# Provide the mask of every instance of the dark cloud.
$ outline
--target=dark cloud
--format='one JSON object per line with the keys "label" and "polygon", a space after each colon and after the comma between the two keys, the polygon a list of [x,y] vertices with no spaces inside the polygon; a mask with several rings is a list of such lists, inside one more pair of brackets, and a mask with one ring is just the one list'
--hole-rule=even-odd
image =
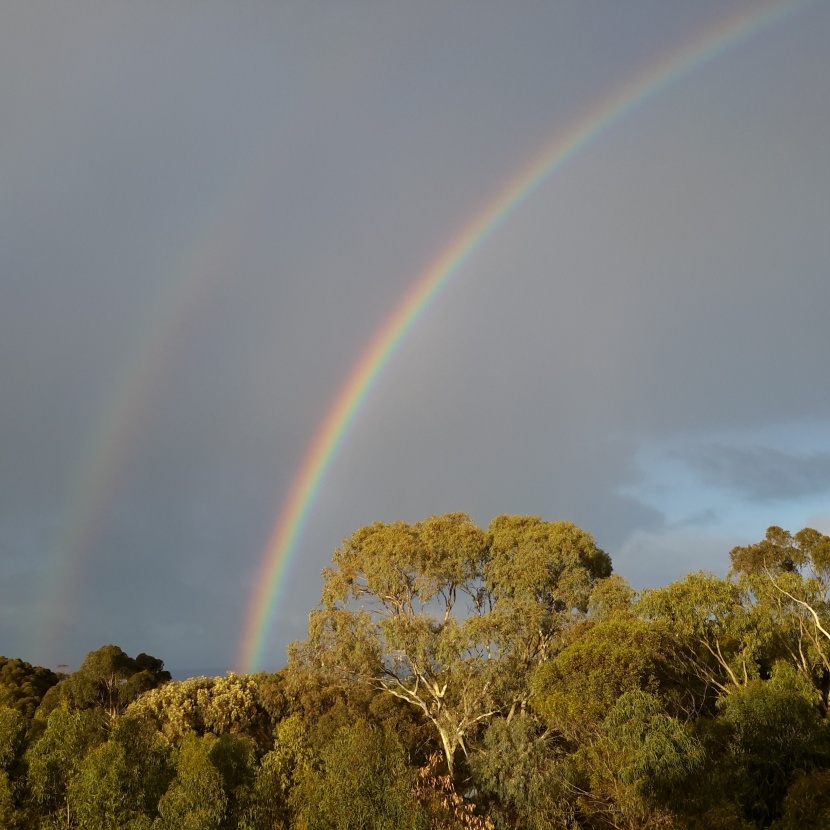
{"label": "dark cloud", "polygon": [[719,444],[708,444],[691,449],[680,456],[693,469],[701,475],[707,484],[737,490],[751,500],[764,501],[791,500],[819,494],[830,490],[830,452],[799,454],[762,446],[742,447]]}

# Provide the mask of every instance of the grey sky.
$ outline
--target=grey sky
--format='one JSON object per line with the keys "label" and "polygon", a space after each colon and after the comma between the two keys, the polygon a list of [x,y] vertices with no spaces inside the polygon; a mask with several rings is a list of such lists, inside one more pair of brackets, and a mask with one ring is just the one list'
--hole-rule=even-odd
{"label": "grey sky", "polygon": [[[348,372],[411,284],[469,219],[555,137],[629,80],[756,1],[506,3],[59,2],[19,0],[0,13],[0,653],[47,665],[78,664],[86,652],[107,642],[160,656],[176,674],[231,668],[264,544],[308,445]],[[642,588],[702,567],[725,571],[731,545],[759,540],[768,525],[830,527],[827,486],[830,427],[828,308],[830,304],[830,83],[830,3],[816,2],[692,71],[608,130],[528,198],[463,267],[406,339],[364,404],[319,492],[271,636],[269,668],[282,665],[287,641],[304,635],[306,615],[319,599],[320,573],[340,540],[365,523],[465,510],[483,525],[503,511],[572,520],[594,533],[621,573]]]}

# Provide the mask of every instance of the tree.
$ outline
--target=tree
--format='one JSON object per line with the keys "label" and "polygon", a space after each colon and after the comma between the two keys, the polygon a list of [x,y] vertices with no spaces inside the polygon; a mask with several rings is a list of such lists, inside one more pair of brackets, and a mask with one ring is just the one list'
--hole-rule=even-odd
{"label": "tree", "polygon": [[667,714],[659,700],[653,695],[637,690],[624,693],[611,708],[604,722],[604,747],[614,759],[614,779],[630,789],[618,802],[635,811],[634,826],[646,826],[645,815],[653,811],[659,816],[661,811],[669,809],[673,802],[682,800],[689,788],[689,783],[703,767],[706,760],[704,750],[688,725]]}
{"label": "tree", "polygon": [[719,720],[726,728],[725,759],[734,797],[748,818],[765,825],[780,813],[784,797],[796,774],[827,766],[830,761],[830,727],[820,713],[814,688],[791,665],[781,662],[776,665],[769,681],[754,680],[719,701]]}
{"label": "tree", "polygon": [[16,761],[22,743],[25,729],[25,717],[19,710],[0,705],[0,769],[6,770]]}
{"label": "tree", "polygon": [[830,768],[799,775],[792,784],[783,802],[783,815],[772,826],[773,830],[825,830],[830,824]]}
{"label": "tree", "polygon": [[556,830],[575,825],[575,795],[567,780],[567,764],[563,744],[528,711],[508,720],[503,718],[492,721],[487,727],[482,746],[471,760],[475,786],[498,830],[509,828],[519,830]]}
{"label": "tree", "polygon": [[101,743],[104,736],[103,724],[104,716],[100,710],[71,710],[65,704],[56,708],[50,713],[44,733],[36,742],[29,747],[24,757],[28,764],[28,780],[30,791],[36,803],[47,813],[69,813],[66,796],[68,786],[77,773],[84,758],[90,749]]}
{"label": "tree", "polygon": [[0,657],[0,706],[6,706],[19,710],[29,722],[44,696],[51,687],[58,683],[59,677],[49,669],[34,666],[19,659]]}
{"label": "tree", "polygon": [[178,753],[175,777],[168,790],[160,800],[158,806],[159,816],[152,826],[158,830],[219,830],[225,817],[227,798],[223,789],[221,774],[210,761],[210,750],[214,741],[209,738],[201,738],[191,735],[185,739]]}
{"label": "tree", "polygon": [[239,676],[231,672],[225,677],[196,677],[184,681],[170,682],[142,694],[127,710],[130,715],[153,723],[170,743],[177,746],[190,734],[219,736],[228,733],[259,731],[266,716],[258,701],[256,680],[249,676]]}
{"label": "tree", "polygon": [[251,798],[257,768],[256,747],[253,739],[246,735],[226,732],[217,738],[211,747],[209,756],[212,763],[219,772],[222,780],[223,790],[227,797],[227,808],[224,826],[237,829],[247,812],[247,808]]}
{"label": "tree", "polygon": [[170,673],[164,670],[164,662],[141,652],[136,658],[131,658],[116,645],[106,645],[87,655],[78,671],[72,674],[60,687],[63,696],[74,709],[100,708],[112,719],[125,710],[128,705],[142,693],[170,681]]}
{"label": "tree", "polygon": [[0,770],[0,826],[7,828],[12,827],[15,813],[15,806],[12,788],[7,774],[4,770]]}
{"label": "tree", "polygon": [[402,748],[395,737],[361,719],[349,726],[342,727],[321,750],[319,768],[306,767],[300,781],[293,791],[292,797],[298,817],[298,826],[312,830],[385,830],[390,827],[399,830],[427,830],[426,816],[414,796],[415,772],[408,768]]}
{"label": "tree", "polygon": [[28,720],[22,710],[0,705],[0,827],[9,828],[14,827],[13,818],[15,811],[15,790],[19,788],[24,770],[20,757],[24,745],[24,736]]}
{"label": "tree", "polygon": [[459,750],[467,755],[467,739],[496,714],[510,716],[529,699],[528,671],[555,651],[564,631],[585,616],[592,589],[598,580],[611,574],[610,560],[588,533],[567,522],[544,522],[536,517],[502,516],[494,519],[486,533],[462,513],[434,517],[413,525],[377,523],[359,530],[334,553],[333,568],[324,570],[323,607],[310,615],[309,640],[291,646],[292,662],[365,680],[420,709],[440,737],[451,776]]}
{"label": "tree", "polygon": [[571,811],[585,816],[589,826],[640,828],[665,826],[670,819],[676,794],[698,769],[703,755],[684,722],[671,715],[691,716],[698,708],[693,698],[674,678],[672,641],[661,626],[639,619],[628,612],[619,612],[584,630],[555,658],[539,666],[534,675],[532,704],[564,746],[561,752],[566,756],[559,764],[559,809],[571,802]]}
{"label": "tree", "polygon": [[571,741],[584,742],[596,736],[606,715],[624,693],[638,691],[660,692],[678,708],[682,707],[686,698],[669,679],[671,656],[668,639],[658,627],[630,615],[619,613],[587,629],[553,659],[542,664],[536,670],[532,678],[533,694],[532,705],[548,724]]}
{"label": "tree", "polygon": [[307,731],[299,714],[295,713],[278,723],[275,730],[274,748],[263,756],[258,768],[247,807],[240,823],[241,830],[272,830],[289,827],[294,814],[289,802],[291,793],[297,781],[309,773],[314,762],[314,755]]}
{"label": "tree", "polygon": [[808,527],[794,534],[772,525],[762,541],[752,545],[734,548],[731,552],[732,574],[754,598],[764,615],[775,628],[776,642],[781,652],[820,692],[824,713],[830,706],[830,537]]}
{"label": "tree", "polygon": [[760,663],[769,638],[769,630],[763,615],[755,613],[750,598],[742,587],[727,579],[720,579],[709,573],[697,572],[662,588],[645,591],[635,607],[639,614],[662,629],[667,638],[681,674],[696,678],[702,685],[701,692],[706,703],[718,694],[728,693],[733,686],[741,686],[758,676]]}
{"label": "tree", "polygon": [[68,802],[78,827],[82,830],[132,830],[141,827],[150,828],[150,818],[139,810],[132,788],[124,748],[116,742],[109,741],[92,750],[81,762],[77,774],[68,785]]}

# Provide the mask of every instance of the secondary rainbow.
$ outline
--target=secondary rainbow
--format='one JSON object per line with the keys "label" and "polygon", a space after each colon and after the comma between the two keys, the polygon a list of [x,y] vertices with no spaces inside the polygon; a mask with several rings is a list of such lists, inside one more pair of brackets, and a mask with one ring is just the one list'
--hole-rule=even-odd
{"label": "secondary rainbow", "polygon": [[52,551],[31,607],[29,654],[44,665],[58,663],[62,631],[74,624],[77,614],[77,591],[96,539],[111,512],[111,499],[147,431],[157,398],[156,391],[179,344],[187,343],[188,335],[225,283],[225,274],[232,272],[232,258],[240,252],[241,228],[262,187],[260,173],[269,148],[266,144],[241,173],[235,168],[214,200],[209,200],[197,234],[180,253],[145,324],[138,329],[130,360],[121,373],[88,437],[79,468],[67,489],[66,503],[51,544]]}
{"label": "secondary rainbow", "polygon": [[768,4],[722,22],[631,80],[565,130],[475,215],[423,273],[418,276],[403,299],[377,331],[362,356],[341,387],[313,439],[297,473],[271,533],[258,570],[239,647],[237,663],[241,672],[258,671],[291,561],[314,504],[317,492],[364,400],[395,353],[399,344],[446,284],[524,200],[589,143],[664,88],[730,48],[811,4],[809,1]]}

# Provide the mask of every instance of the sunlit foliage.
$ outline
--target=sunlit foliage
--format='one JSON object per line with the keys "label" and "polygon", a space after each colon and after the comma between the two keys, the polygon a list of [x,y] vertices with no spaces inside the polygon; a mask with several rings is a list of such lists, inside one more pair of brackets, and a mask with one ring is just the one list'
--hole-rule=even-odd
{"label": "sunlit foliage", "polygon": [[823,830],[830,825],[830,538],[808,528],[793,534],[773,526],[759,543],[733,549],[727,578],[697,572],[637,597],[589,535],[570,523],[502,515],[483,531],[462,514],[448,514],[415,524],[369,525],[345,541],[324,575],[322,604],[311,614],[308,640],[293,645],[289,664],[278,673],[171,681],[161,660],[142,653],[133,659],[112,644],[90,653],[76,673],[66,677],[16,659],[0,658],[0,827],[6,830],[627,830]]}

